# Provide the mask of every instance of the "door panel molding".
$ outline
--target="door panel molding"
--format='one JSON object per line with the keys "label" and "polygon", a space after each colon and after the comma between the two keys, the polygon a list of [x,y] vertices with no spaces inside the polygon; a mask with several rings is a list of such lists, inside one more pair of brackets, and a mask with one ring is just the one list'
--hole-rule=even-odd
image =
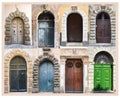
{"label": "door panel molding", "polygon": [[53,92],[54,90],[54,65],[49,61],[45,61],[41,63],[39,67],[39,86],[40,84],[39,88],[40,92]]}
{"label": "door panel molding", "polygon": [[[83,92],[83,80],[84,82],[83,77],[83,63],[81,59],[67,59],[65,67],[65,92],[75,92],[73,93],[77,92],[75,93],[79,92]],[[68,66],[68,64],[72,65],[74,66]],[[78,66],[79,63],[81,65]],[[77,67],[76,65],[77,64]]]}

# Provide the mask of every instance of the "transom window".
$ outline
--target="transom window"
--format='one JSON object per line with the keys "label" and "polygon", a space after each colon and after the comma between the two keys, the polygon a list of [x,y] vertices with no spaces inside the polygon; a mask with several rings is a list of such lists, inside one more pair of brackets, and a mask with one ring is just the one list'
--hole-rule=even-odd
{"label": "transom window", "polygon": [[98,64],[112,64],[113,63],[113,59],[111,55],[106,52],[102,51],[103,52],[99,52],[98,55],[97,53],[94,59],[95,63]]}

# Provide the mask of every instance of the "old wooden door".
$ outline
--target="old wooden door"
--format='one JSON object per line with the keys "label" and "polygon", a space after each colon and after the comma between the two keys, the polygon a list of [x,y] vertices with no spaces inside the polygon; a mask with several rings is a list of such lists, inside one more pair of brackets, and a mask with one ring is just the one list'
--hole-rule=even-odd
{"label": "old wooden door", "polygon": [[41,47],[54,47],[54,15],[53,17],[52,13],[48,12],[43,12],[43,13],[39,15],[38,20],[38,46]]}
{"label": "old wooden door", "polygon": [[41,65],[40,63],[39,72],[39,86],[40,92],[53,92],[54,90],[54,68],[52,63],[48,61],[45,62],[44,61]]}
{"label": "old wooden door", "polygon": [[27,89],[27,75],[26,68],[26,64],[25,60],[21,57],[17,56],[18,57],[15,57],[11,60],[10,65],[10,91],[13,92],[25,92]]}
{"label": "old wooden door", "polygon": [[80,92],[84,91],[83,90],[83,64],[81,59],[68,59],[66,62],[66,72],[65,79],[66,77],[65,86],[66,84],[65,91],[68,92],[77,92],[75,93]]}
{"label": "old wooden door", "polygon": [[83,28],[83,24],[81,15],[80,15],[76,13],[73,13],[69,15],[67,19],[67,41],[70,42],[82,42]]}
{"label": "old wooden door", "polygon": [[112,79],[111,75],[112,77],[111,73],[112,75],[111,64],[95,64],[94,67],[94,90],[97,91],[105,90],[103,91],[107,90],[111,90],[112,88]]}
{"label": "old wooden door", "polygon": [[107,13],[101,12],[103,13],[98,14],[96,22],[96,42],[99,43],[110,43],[111,41],[111,28],[109,15],[105,14]]}
{"label": "old wooden door", "polygon": [[23,20],[19,18],[14,18],[12,22],[11,28],[12,40],[12,44],[23,44],[23,26],[24,28]]}

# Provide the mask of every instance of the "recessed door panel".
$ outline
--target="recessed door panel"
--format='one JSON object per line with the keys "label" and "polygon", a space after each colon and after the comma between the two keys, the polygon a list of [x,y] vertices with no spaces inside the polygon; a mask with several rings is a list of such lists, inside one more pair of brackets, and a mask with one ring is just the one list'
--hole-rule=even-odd
{"label": "recessed door panel", "polygon": [[83,66],[82,61],[78,59],[79,60],[71,59],[69,60],[67,60],[66,63],[66,82],[65,80],[66,84],[66,92],[82,92],[83,90]]}
{"label": "recessed door panel", "polygon": [[40,65],[39,76],[39,82],[40,92],[53,92],[54,90],[54,68],[52,63],[50,62],[44,62]]}
{"label": "recessed door panel", "polygon": [[97,90],[111,90],[112,89],[112,85],[111,80],[112,82],[111,71],[111,65],[109,64],[95,64],[94,67],[95,65],[94,70],[94,89]]}

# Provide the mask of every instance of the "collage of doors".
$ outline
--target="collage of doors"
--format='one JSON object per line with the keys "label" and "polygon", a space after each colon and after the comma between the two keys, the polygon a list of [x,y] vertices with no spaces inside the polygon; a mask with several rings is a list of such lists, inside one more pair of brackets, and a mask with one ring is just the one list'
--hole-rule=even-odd
{"label": "collage of doors", "polygon": [[104,4],[93,4],[83,3],[74,4],[68,3],[56,4],[34,4],[25,3],[16,4],[8,3],[3,3],[2,7],[3,19],[2,25],[3,29],[2,28],[4,43],[3,77],[3,89],[4,94],[20,92],[37,93],[51,93],[49,92],[56,93],[108,93],[117,94],[117,66],[118,68],[117,59],[116,44],[117,28],[117,10],[116,3]]}

